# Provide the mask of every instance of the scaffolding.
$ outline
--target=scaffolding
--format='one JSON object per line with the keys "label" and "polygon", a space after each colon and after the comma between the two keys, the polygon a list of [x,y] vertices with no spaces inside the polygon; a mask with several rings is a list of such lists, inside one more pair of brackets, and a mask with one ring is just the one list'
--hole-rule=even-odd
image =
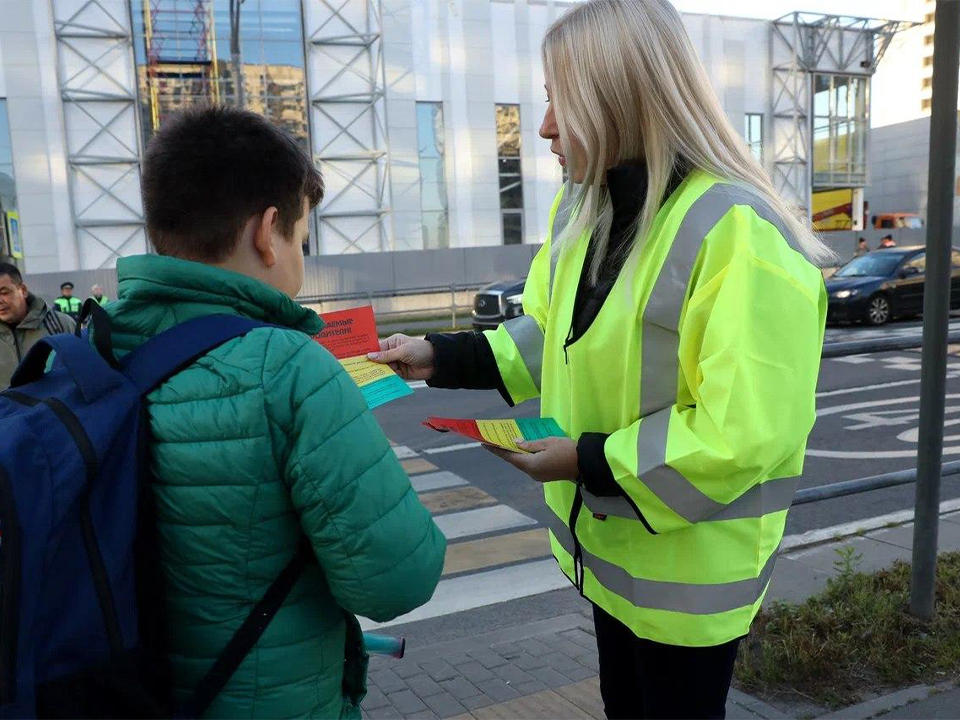
{"label": "scaffolding", "polygon": [[[213,0],[143,0],[144,45],[146,58],[144,83],[149,104],[151,127],[154,132],[159,128],[164,116],[186,105],[192,105],[197,97],[208,98],[214,104],[220,103],[220,65],[217,55]],[[243,79],[234,78],[235,84]]]}
{"label": "scaffolding", "polygon": [[83,268],[111,267],[120,255],[143,251],[146,247],[140,191],[140,140],[129,6],[120,11],[117,3],[106,0],[52,0],[57,48],[57,69],[64,114],[70,195],[80,263]]}
{"label": "scaffolding", "polygon": [[775,186],[782,196],[809,215],[811,206],[813,146],[812,133],[813,75],[817,73],[840,74],[869,78],[874,72],[895,34],[918,24],[913,22],[802,12],[794,12],[773,21],[771,32],[771,59],[773,78],[771,118],[772,122],[772,175]]}
{"label": "scaffolding", "polygon": [[314,158],[323,170],[327,187],[326,198],[317,213],[318,240],[321,253],[331,254],[391,250],[391,237],[387,221],[389,214],[389,161],[387,143],[381,0],[303,0],[305,37],[308,57],[310,96]]}

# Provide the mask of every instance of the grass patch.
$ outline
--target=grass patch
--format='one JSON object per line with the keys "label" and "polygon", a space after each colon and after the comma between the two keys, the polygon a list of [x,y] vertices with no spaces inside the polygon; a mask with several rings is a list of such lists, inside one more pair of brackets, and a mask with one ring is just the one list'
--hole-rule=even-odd
{"label": "grass patch", "polygon": [[857,571],[859,557],[851,546],[838,551],[837,574],[822,593],[798,605],[779,603],[761,611],[741,649],[734,672],[738,686],[748,692],[766,695],[802,695],[824,706],[841,707],[859,702],[867,693],[925,682],[937,682],[960,673],[960,552],[944,553],[938,558],[937,615],[930,623],[923,623],[909,614],[910,563],[897,562],[892,568],[868,575]]}

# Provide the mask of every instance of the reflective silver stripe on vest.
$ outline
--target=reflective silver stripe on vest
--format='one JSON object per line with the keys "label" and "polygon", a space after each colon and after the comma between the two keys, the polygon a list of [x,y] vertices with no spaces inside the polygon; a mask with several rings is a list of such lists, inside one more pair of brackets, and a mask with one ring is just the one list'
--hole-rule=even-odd
{"label": "reflective silver stripe on vest", "polygon": [[[769,556],[758,577],[724,583],[686,583],[635,578],[624,569],[591,553],[582,547],[583,566],[590,570],[599,583],[605,588],[626,600],[637,608],[680,612],[697,615],[721,613],[753,605],[762,597],[772,575],[780,547]],[[573,540],[569,530],[562,520],[551,511],[548,526],[566,552],[573,555]]]}
{"label": "reflective silver stripe on vest", "polygon": [[665,463],[667,432],[671,408],[675,402],[679,371],[679,322],[692,271],[706,236],[735,205],[749,205],[758,216],[774,225],[792,247],[797,245],[779,218],[754,190],[741,186],[717,183],[697,199],[686,212],[658,276],[644,311],[642,333],[640,408],[641,422],[638,439],[638,476],[662,502],[687,521],[693,523],[708,519],[729,508],[707,496],[680,474]]}
{"label": "reflective silver stripe on vest", "polygon": [[503,327],[507,331],[517,348],[523,362],[531,376],[539,392],[541,386],[542,364],[544,348],[544,335],[537,322],[532,316],[523,315],[503,323]]}
{"label": "reflective silver stripe on vest", "polygon": [[745,187],[728,184],[716,183],[693,203],[684,216],[658,276],[644,311],[642,337],[640,416],[644,417],[656,411],[674,405],[679,371],[679,321],[692,270],[706,236],[734,205],[749,205],[758,216],[774,225],[795,250],[797,244],[779,218],[755,192]]}
{"label": "reflective silver stripe on vest", "polygon": [[[717,513],[700,521],[712,522],[741,519],[758,518],[768,514],[787,510],[791,507],[794,495],[799,485],[799,478],[793,477],[766,481],[752,487]],[[628,501],[621,497],[602,497],[593,495],[582,489],[583,503],[591,513],[636,520],[636,512]]]}

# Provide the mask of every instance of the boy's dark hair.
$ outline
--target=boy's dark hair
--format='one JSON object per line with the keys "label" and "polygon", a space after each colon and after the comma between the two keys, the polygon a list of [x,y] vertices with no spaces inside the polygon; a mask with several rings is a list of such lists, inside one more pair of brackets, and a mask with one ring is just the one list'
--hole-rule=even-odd
{"label": "boy's dark hair", "polygon": [[0,276],[8,275],[16,285],[23,285],[23,279],[19,268],[12,264],[3,262],[5,263],[0,263]]}
{"label": "boy's dark hair", "polygon": [[146,151],[142,175],[142,192],[148,236],[159,254],[210,262],[221,261],[234,251],[246,221],[273,206],[278,209],[278,230],[290,240],[295,225],[302,215],[302,201],[307,198],[312,209],[323,198],[323,182],[320,174],[307,155],[294,140],[264,118],[251,112],[228,107],[205,107],[185,111],[165,120],[163,127],[154,135]]}

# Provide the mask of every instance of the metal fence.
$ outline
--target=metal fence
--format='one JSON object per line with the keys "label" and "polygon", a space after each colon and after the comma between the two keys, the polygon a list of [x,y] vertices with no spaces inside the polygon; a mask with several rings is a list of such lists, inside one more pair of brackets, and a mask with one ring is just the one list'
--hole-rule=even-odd
{"label": "metal fence", "polygon": [[[458,295],[497,281],[523,279],[540,245],[501,246],[356,254],[333,256],[310,256],[305,259],[305,279],[298,300],[306,304],[330,303],[337,300],[367,299],[371,302],[388,298],[409,298],[422,295],[456,296],[455,305],[462,307],[467,303]],[[32,292],[50,301],[60,295],[60,284],[65,281],[74,282],[76,295],[87,298],[94,283],[101,285],[110,298],[117,297],[117,276],[115,268],[57,273],[27,274],[26,281]],[[412,311],[418,310],[409,302],[379,303],[377,311],[386,314],[406,309]],[[437,303],[427,302],[420,310],[434,309]],[[442,305],[448,309],[449,301]]]}

